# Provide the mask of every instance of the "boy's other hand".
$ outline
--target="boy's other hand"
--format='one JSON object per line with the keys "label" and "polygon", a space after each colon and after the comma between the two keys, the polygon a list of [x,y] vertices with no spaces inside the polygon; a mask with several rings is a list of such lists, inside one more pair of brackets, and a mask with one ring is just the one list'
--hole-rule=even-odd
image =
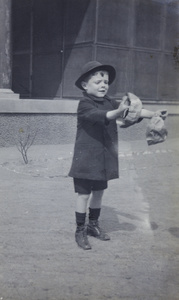
{"label": "boy's other hand", "polygon": [[160,117],[164,120],[165,120],[168,115],[168,114],[167,110],[160,110],[156,111],[155,115],[159,116]]}

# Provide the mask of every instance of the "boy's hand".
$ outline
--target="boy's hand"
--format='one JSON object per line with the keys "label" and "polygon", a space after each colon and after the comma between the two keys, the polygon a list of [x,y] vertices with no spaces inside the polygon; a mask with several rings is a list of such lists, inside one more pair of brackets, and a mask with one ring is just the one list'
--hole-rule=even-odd
{"label": "boy's hand", "polygon": [[167,110],[160,110],[156,111],[155,115],[159,116],[160,117],[164,120],[165,120],[168,115],[168,114]]}
{"label": "boy's hand", "polygon": [[120,117],[124,119],[125,119],[128,114],[129,110],[130,102],[129,98],[126,96],[125,95],[122,99],[122,100],[118,108],[119,114],[120,112]]}

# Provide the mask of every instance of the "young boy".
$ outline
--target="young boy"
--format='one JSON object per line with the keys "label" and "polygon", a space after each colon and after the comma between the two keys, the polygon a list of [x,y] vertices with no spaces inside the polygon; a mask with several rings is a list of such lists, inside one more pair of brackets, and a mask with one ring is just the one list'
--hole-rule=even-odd
{"label": "young boy", "polygon": [[[110,238],[99,226],[98,220],[100,215],[103,194],[107,186],[108,180],[114,179],[119,177],[118,168],[118,140],[116,119],[125,118],[128,112],[128,106],[123,103],[119,105],[115,100],[110,99],[107,95],[109,85],[114,81],[116,73],[114,68],[109,65],[104,65],[95,61],[89,61],[83,68],[80,76],[75,83],[77,87],[84,92],[84,97],[79,103],[77,114],[77,130],[76,139],[72,164],[69,174],[74,180],[74,189],[78,194],[76,206],[76,222],[77,226],[75,234],[75,239],[79,247],[85,250],[91,249],[87,236],[90,235],[104,241],[110,240]],[[140,116],[142,118],[153,118],[154,112],[142,109]],[[90,197],[89,208],[89,223],[85,227],[87,205]]]}

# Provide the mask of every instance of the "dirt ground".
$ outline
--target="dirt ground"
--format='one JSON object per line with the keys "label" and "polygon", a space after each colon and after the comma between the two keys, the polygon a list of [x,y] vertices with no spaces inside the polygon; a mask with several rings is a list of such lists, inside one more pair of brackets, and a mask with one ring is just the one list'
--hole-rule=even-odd
{"label": "dirt ground", "polygon": [[25,165],[20,154],[15,147],[0,148],[0,210],[1,214],[0,223],[0,299],[5,300],[99,300],[107,299],[151,300],[179,300],[179,191],[178,187],[179,177],[179,139],[169,139],[164,143],[148,147],[145,141],[121,142],[119,149],[120,179],[109,182],[109,187],[105,193],[100,221],[101,225],[111,237],[111,241],[103,242],[89,236],[92,250],[85,251],[77,247],[74,239],[75,225],[75,195],[73,189],[72,179],[67,176],[71,162],[73,150],[73,145],[34,145],[29,150],[29,164]]}

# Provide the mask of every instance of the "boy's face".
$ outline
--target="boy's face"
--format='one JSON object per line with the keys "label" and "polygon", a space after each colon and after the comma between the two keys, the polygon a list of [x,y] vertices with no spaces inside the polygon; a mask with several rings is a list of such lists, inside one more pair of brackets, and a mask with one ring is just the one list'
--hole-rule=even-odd
{"label": "boy's face", "polygon": [[87,93],[94,96],[99,97],[104,97],[106,94],[109,88],[109,77],[108,72],[104,71],[101,70],[90,76],[90,78],[86,81],[84,81],[81,83],[83,88],[86,92]]}

